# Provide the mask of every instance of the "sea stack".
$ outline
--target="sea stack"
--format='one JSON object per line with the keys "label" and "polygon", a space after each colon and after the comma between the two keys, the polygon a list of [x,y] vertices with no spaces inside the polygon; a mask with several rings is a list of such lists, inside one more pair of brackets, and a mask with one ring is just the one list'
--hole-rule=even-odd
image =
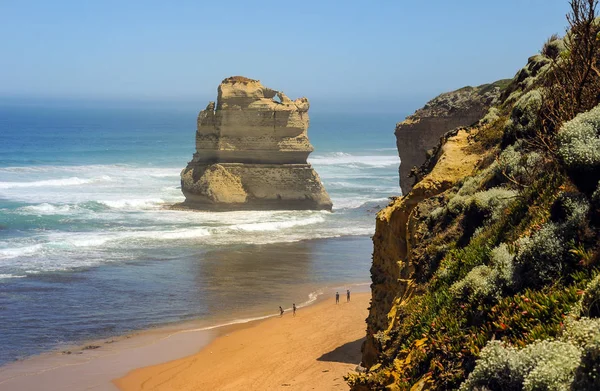
{"label": "sea stack", "polygon": [[307,161],[309,154],[314,150],[307,137],[309,102],[307,98],[300,98],[293,101],[281,92],[263,86],[260,81],[238,76],[224,79],[218,87],[217,102],[210,102],[206,108],[200,112],[197,120],[196,149],[192,159],[181,173],[181,187],[186,199],[182,206],[203,210],[275,209],[300,209],[331,210],[332,203],[316,172]]}

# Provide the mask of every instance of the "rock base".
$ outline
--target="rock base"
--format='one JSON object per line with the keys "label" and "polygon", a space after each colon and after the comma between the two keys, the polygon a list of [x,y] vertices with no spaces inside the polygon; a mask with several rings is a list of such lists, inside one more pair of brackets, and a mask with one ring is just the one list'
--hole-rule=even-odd
{"label": "rock base", "polygon": [[191,163],[181,172],[181,187],[187,201],[175,207],[205,210],[259,210],[274,209],[297,210],[331,210],[332,204],[317,174],[310,164],[287,164],[281,165],[228,163],[208,164],[195,164]]}

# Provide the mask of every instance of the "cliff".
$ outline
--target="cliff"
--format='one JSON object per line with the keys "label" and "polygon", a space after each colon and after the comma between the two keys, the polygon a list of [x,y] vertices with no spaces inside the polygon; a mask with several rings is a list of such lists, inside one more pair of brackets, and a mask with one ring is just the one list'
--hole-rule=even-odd
{"label": "cliff", "polygon": [[217,102],[211,102],[198,115],[196,138],[196,153],[181,174],[181,186],[186,199],[184,206],[199,209],[316,209],[331,210],[332,203],[316,172],[306,160],[313,149],[307,135],[309,123],[309,101],[305,97],[293,101],[281,92],[265,87],[258,81],[239,76],[224,79],[219,86]]}
{"label": "cliff", "polygon": [[[539,55],[531,57],[503,92],[495,92],[495,101],[478,122],[445,133],[417,172],[415,186],[377,214],[372,267],[372,297],[363,352],[363,370],[346,377],[353,390],[600,390],[600,124],[600,74],[588,71],[600,63],[600,46],[585,51],[580,48],[593,41],[600,30],[593,17],[566,41],[554,38],[548,41]],[[428,104],[426,117],[435,119],[436,113],[445,113],[447,124],[460,123],[465,113],[457,110],[455,120],[443,100]],[[575,28],[584,11],[572,16]]]}
{"label": "cliff", "polygon": [[477,122],[486,114],[490,107],[496,103],[502,90],[509,84],[510,80],[501,80],[491,84],[487,84],[476,87],[465,87],[455,91],[442,94],[430,101],[422,108],[396,125],[395,132],[397,147],[401,161],[399,169],[401,190],[403,194],[408,194],[414,183],[414,179],[410,179],[413,168],[418,167],[425,161],[427,155],[445,133],[458,127],[469,126]]}

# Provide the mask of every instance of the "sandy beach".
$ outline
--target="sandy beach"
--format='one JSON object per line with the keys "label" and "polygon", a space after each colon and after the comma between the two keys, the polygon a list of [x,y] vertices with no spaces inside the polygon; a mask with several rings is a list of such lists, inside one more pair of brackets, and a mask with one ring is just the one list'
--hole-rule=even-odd
{"label": "sandy beach", "polygon": [[234,328],[228,333],[220,336],[194,355],[157,365],[137,369],[114,381],[118,388],[125,391],[145,390],[348,390],[343,376],[354,369],[360,361],[360,348],[365,334],[365,321],[370,298],[370,293],[353,294],[351,303],[346,303],[345,293],[341,295],[340,305],[336,305],[332,298],[311,306],[299,309],[295,318],[289,310],[284,316],[251,323],[243,327]]}

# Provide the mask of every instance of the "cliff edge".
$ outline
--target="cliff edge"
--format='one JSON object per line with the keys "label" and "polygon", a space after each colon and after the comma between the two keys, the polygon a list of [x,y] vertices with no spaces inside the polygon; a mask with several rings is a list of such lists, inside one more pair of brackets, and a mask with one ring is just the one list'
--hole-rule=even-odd
{"label": "cliff edge", "polygon": [[[377,214],[372,267],[372,297],[363,352],[362,369],[345,377],[353,390],[459,390],[463,391],[542,390],[600,390],[600,175],[600,72],[588,70],[600,67],[600,45],[596,44],[600,26],[590,3],[575,0],[569,18],[572,30],[564,39],[553,37],[523,67],[478,122],[446,132],[415,174],[416,184],[402,197],[397,197]],[[455,121],[444,103],[439,107],[431,103],[422,116],[435,119],[440,112],[448,123],[460,123],[466,116],[459,110]]]}
{"label": "cliff edge", "polygon": [[293,101],[283,93],[263,86],[259,81],[239,76],[224,79],[219,86],[217,102],[211,102],[198,115],[196,138],[196,151],[187,166],[181,173],[181,187],[186,199],[182,206],[198,209],[314,209],[331,210],[332,203],[316,172],[306,160],[313,149],[307,135],[309,123],[308,111],[310,106],[307,98],[300,98]]}
{"label": "cliff edge", "polygon": [[418,110],[412,115],[396,125],[395,133],[398,152],[401,159],[399,170],[401,191],[405,196],[413,187],[415,180],[411,174],[414,167],[419,167],[426,159],[432,148],[437,145],[439,140],[446,132],[460,127],[472,125],[478,121],[486,114],[490,107],[496,103],[501,93],[512,80],[500,80],[496,82],[475,87],[464,87],[458,90],[442,94],[428,102],[424,107]]}

